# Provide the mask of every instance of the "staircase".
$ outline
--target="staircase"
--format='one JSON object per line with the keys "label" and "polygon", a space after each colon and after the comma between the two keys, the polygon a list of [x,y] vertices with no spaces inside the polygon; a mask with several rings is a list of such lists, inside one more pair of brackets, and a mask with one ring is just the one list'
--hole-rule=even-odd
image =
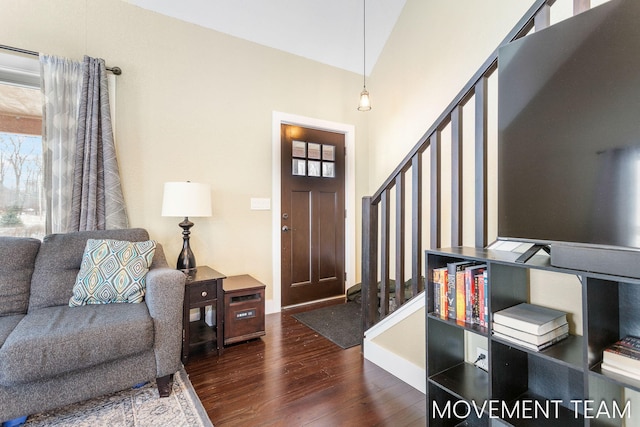
{"label": "staircase", "polygon": [[[475,227],[475,247],[485,247],[488,243],[487,225],[488,199],[487,171],[488,157],[488,78],[499,69],[497,48],[489,57],[377,191],[371,196],[362,198],[362,290],[363,330],[368,330],[424,291],[426,281],[423,263],[424,251],[423,243],[428,225],[430,248],[462,245],[462,227]],[[462,187],[463,106],[471,102],[475,103],[475,122],[474,183],[474,224],[463,224]],[[522,37],[533,31],[538,31],[550,25],[550,11],[556,0],[537,0],[499,46]],[[441,196],[443,191],[451,191],[451,242],[442,242]],[[448,128],[451,132],[450,158],[442,159],[442,132]],[[441,165],[444,160],[450,162],[450,189],[442,188],[443,177]],[[580,13],[591,8],[590,0],[573,0],[573,15]],[[423,158],[428,156],[431,174],[423,180]],[[429,225],[422,223],[423,209],[429,209]],[[410,221],[405,220],[406,212],[411,212]],[[400,284],[404,292],[397,290],[395,284]]]}

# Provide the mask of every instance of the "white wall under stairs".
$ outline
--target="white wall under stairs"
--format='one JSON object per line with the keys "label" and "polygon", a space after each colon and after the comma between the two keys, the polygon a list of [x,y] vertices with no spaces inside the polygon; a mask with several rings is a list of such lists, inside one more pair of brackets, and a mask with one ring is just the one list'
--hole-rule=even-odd
{"label": "white wall under stairs", "polygon": [[403,305],[384,319],[365,332],[363,351],[365,359],[369,360],[423,393],[426,393],[426,371],[425,350],[426,346],[425,337],[425,294],[423,292]]}

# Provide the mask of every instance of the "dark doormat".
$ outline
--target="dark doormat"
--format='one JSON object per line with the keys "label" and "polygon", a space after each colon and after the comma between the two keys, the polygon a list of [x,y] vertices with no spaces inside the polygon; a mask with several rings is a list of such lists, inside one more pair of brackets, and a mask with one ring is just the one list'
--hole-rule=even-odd
{"label": "dark doormat", "polygon": [[345,349],[361,344],[363,335],[362,329],[361,310],[361,304],[353,302],[328,306],[313,310],[292,315],[296,319],[342,348]]}

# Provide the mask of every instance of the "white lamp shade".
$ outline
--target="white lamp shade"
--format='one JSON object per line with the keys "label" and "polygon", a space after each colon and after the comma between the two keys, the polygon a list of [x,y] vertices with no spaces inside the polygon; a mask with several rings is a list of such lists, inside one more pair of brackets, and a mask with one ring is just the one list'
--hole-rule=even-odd
{"label": "white lamp shade", "polygon": [[206,217],[211,216],[211,190],[208,184],[188,182],[167,182],[164,186],[163,202],[162,209],[162,216],[179,217]]}

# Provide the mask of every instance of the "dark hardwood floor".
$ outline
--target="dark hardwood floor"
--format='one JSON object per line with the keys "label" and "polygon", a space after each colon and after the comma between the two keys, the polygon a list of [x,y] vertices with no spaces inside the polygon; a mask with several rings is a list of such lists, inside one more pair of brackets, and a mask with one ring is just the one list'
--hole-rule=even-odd
{"label": "dark hardwood floor", "polygon": [[239,426],[426,426],[426,404],[424,395],[362,357],[360,345],[344,350],[297,321],[291,315],[317,306],[290,310],[266,316],[266,335],[259,339],[227,347],[221,356],[202,353],[193,354],[185,367],[191,381],[211,420],[216,427]]}

